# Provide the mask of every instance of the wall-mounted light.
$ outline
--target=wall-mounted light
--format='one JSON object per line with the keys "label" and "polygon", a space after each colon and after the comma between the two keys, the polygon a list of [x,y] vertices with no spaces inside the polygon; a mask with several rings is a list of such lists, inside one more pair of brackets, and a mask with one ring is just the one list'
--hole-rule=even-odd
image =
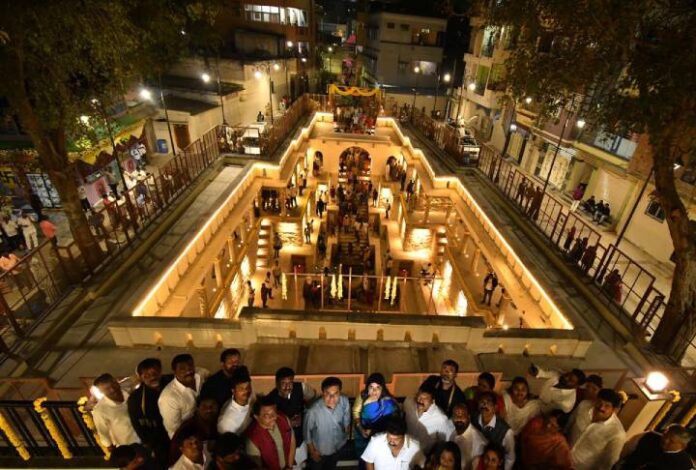
{"label": "wall-mounted light", "polygon": [[646,378],[645,384],[649,391],[655,394],[662,393],[666,389],[669,382],[668,378],[661,372],[657,371],[649,372]]}
{"label": "wall-mounted light", "polygon": [[576,123],[576,126],[581,129],[585,127],[586,123],[587,122],[583,119],[579,119]]}
{"label": "wall-mounted light", "polygon": [[529,97],[526,97],[524,101],[525,101],[526,104],[530,104],[532,102],[532,98],[528,96]]}
{"label": "wall-mounted light", "polygon": [[276,71],[280,70],[280,65],[278,63],[274,63],[273,66],[274,71]]}
{"label": "wall-mounted light", "polygon": [[443,77],[444,82],[447,83],[451,80],[451,75],[448,73],[446,73]]}
{"label": "wall-mounted light", "polygon": [[204,83],[208,83],[211,79],[210,75],[207,73],[202,73],[201,75],[201,79]]}
{"label": "wall-mounted light", "polygon": [[141,99],[149,101],[152,99],[152,92],[146,88],[142,88],[139,92],[139,95]]}
{"label": "wall-mounted light", "polygon": [[261,79],[262,77],[262,72],[260,70],[256,70],[254,73],[254,77],[257,79]]}
{"label": "wall-mounted light", "polygon": [[513,122],[510,126],[510,131],[514,131],[513,132],[517,130],[517,125],[514,123]]}
{"label": "wall-mounted light", "polygon": [[476,88],[475,82],[474,84],[473,82],[469,84],[467,88],[471,91],[474,91]]}

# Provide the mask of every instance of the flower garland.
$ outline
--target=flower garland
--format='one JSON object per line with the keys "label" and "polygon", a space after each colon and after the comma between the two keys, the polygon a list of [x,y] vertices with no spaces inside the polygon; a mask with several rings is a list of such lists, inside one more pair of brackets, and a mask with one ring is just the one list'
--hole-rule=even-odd
{"label": "flower garland", "polygon": [[287,290],[287,278],[285,273],[281,273],[281,296],[282,300],[286,300],[288,299]]}
{"label": "flower garland", "polygon": [[395,276],[392,283],[391,299],[390,303],[392,306],[394,305],[397,293],[398,281],[397,277]]}
{"label": "flower garland", "polygon": [[341,299],[343,298],[343,279],[342,268],[342,264],[339,265],[339,270],[338,283],[337,290],[338,298]]}
{"label": "flower garland", "polygon": [[386,279],[384,296],[384,300],[389,300],[390,296],[391,284],[391,279],[392,278],[388,277]]}
{"label": "flower garland", "polygon": [[332,273],[331,277],[331,281],[330,294],[333,299],[336,299],[337,294],[337,290],[336,275]]}
{"label": "flower garland", "polygon": [[36,399],[33,403],[34,405],[34,410],[38,413],[45,425],[50,435],[58,447],[64,459],[71,459],[73,456],[66,442],[61,434],[52,418],[47,411],[42,405],[48,399],[45,397]]}
{"label": "flower garland", "polygon": [[101,449],[104,454],[104,459],[108,461],[111,456],[111,454],[107,447],[104,446],[100,439],[95,426],[92,415],[85,407],[90,398],[83,396],[77,401],[78,409],[81,415],[83,421],[87,427],[92,433],[95,440]]}
{"label": "flower garland", "polygon": [[14,431],[14,430],[10,424],[6,419],[2,413],[0,413],[0,429],[7,437],[10,442],[15,448],[20,456],[24,461],[29,460],[31,456],[20,438]]}

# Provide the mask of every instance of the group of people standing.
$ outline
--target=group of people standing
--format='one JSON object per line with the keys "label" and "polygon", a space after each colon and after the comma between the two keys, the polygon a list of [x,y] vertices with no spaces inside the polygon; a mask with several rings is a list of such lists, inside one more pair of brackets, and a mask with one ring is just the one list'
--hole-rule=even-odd
{"label": "group of people standing", "polygon": [[685,470],[693,467],[687,449],[692,435],[680,425],[672,425],[661,435],[653,432],[639,435],[626,442],[624,429],[617,416],[623,398],[611,388],[603,388],[603,378],[574,369],[565,373],[545,371],[531,365],[529,375],[546,379],[537,398],[531,395],[526,377],[515,377],[508,388],[497,394],[495,377],[489,372],[480,373],[476,384],[463,390],[456,383],[460,366],[450,358],[442,363],[440,374],[430,376],[403,403],[391,394],[382,374],[372,373],[351,406],[339,377],[325,377],[319,391],[295,379],[295,372],[289,367],[280,367],[275,374],[275,388],[266,395],[255,394],[251,376],[237,349],[227,349],[220,355],[220,370],[211,375],[204,369],[196,368],[193,356],[181,353],[172,359],[172,374],[163,374],[161,360],[154,358],[144,359],[137,366],[138,386],[128,391],[108,372],[94,379],[95,395],[92,414],[100,442],[110,450],[112,464],[128,469],[219,470],[251,469],[286,470],[295,469],[334,470],[340,461],[359,458],[361,469],[374,470],[409,469],[444,470],[570,469],[583,470],[664,468]]}

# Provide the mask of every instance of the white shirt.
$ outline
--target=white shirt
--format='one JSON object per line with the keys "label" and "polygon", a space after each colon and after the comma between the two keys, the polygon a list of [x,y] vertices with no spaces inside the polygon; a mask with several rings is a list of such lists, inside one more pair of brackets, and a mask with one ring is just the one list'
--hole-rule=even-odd
{"label": "white shirt", "polygon": [[[504,466],[505,470],[511,470],[514,464],[516,456],[515,453],[515,441],[514,434],[512,429],[508,429],[502,441],[502,445],[505,450],[505,462]],[[481,428],[490,427],[495,427],[497,422],[497,415],[494,415],[492,419],[486,424],[483,424],[481,416],[478,417],[478,422]]]}
{"label": "white shirt", "polygon": [[207,465],[207,457],[205,452],[203,452],[203,458],[204,462],[202,465],[197,463],[193,462],[185,456],[181,455],[179,459],[168,469],[171,470],[204,470]]}
{"label": "white shirt", "polygon": [[407,470],[416,465],[424,465],[425,459],[418,442],[407,434],[403,445],[396,457],[392,453],[391,449],[388,444],[387,433],[381,433],[372,437],[367,447],[361,457],[363,461],[374,464],[375,470]]}
{"label": "white shirt", "polygon": [[526,404],[521,408],[514,404],[511,397],[507,391],[503,391],[503,398],[505,406],[505,420],[512,429],[514,434],[517,436],[524,426],[533,418],[541,414],[541,402],[537,399],[528,400]]}
{"label": "white shirt", "polygon": [[575,470],[610,470],[619,459],[626,437],[624,428],[617,416],[614,414],[605,421],[590,423],[580,436],[571,449],[571,455]]}
{"label": "white shirt", "polygon": [[224,405],[219,417],[217,427],[219,433],[230,432],[240,435],[243,433],[251,422],[252,417],[251,408],[251,400],[245,405],[240,405],[232,398]]}
{"label": "white shirt", "polygon": [[36,228],[32,219],[28,216],[23,216],[18,219],[18,226],[22,227],[22,231],[24,235],[36,234],[37,232]]}
{"label": "white shirt", "polygon": [[107,397],[103,397],[96,405],[92,411],[93,420],[100,439],[103,445],[107,447],[124,445],[141,442],[131,423],[127,405],[128,394],[124,390],[123,394],[124,398],[123,402],[119,403],[112,400]]}
{"label": "white shirt", "polygon": [[454,433],[450,440],[456,443],[461,452],[461,460],[462,470],[471,470],[473,467],[473,460],[477,457],[483,454],[484,449],[488,442],[486,438],[482,435],[480,431],[470,424],[462,434],[458,435]]}
{"label": "white shirt", "polygon": [[571,415],[568,425],[569,432],[568,433],[568,442],[571,447],[576,443],[582,433],[592,421],[592,412],[594,401],[592,400],[583,400],[578,405]]}
{"label": "white shirt", "polygon": [[452,423],[434,402],[431,405],[428,409],[419,416],[415,399],[409,396],[404,403],[404,408],[408,432],[420,443],[422,451],[426,453],[429,452],[435,443],[447,441],[454,431],[454,427]]}
{"label": "white shirt", "polygon": [[563,389],[555,387],[559,383],[560,373],[556,371],[548,371],[540,369],[537,378],[547,378],[548,380],[543,384],[540,392],[540,396],[542,412],[546,413],[554,409],[559,409],[566,413],[570,413],[575,405],[577,394],[576,389]]}
{"label": "white shirt", "polygon": [[185,386],[175,378],[163,389],[158,400],[158,405],[163,421],[164,426],[170,438],[171,438],[182,423],[194,414],[196,405],[196,400],[207,373],[204,369],[197,369],[195,376],[195,390]]}

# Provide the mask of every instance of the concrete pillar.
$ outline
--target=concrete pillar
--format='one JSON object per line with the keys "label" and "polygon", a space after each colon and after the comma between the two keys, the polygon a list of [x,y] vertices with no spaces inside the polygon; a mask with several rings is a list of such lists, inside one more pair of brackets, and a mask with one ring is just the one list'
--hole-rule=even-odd
{"label": "concrete pillar", "polygon": [[214,269],[216,284],[219,289],[222,285],[223,283],[222,266],[222,260],[220,257],[216,257],[215,261],[214,262]]}
{"label": "concrete pillar", "polygon": [[474,253],[471,265],[471,269],[476,275],[478,272],[478,266],[481,253],[481,250],[477,247]]}
{"label": "concrete pillar", "polygon": [[208,299],[206,290],[205,286],[199,286],[196,290],[199,302],[199,309],[201,317],[205,318],[210,316],[209,309]]}
{"label": "concrete pillar", "polygon": [[230,262],[234,264],[237,260],[236,259],[236,255],[237,249],[234,238],[232,237],[228,237],[227,242],[227,246],[228,254],[230,261]]}

